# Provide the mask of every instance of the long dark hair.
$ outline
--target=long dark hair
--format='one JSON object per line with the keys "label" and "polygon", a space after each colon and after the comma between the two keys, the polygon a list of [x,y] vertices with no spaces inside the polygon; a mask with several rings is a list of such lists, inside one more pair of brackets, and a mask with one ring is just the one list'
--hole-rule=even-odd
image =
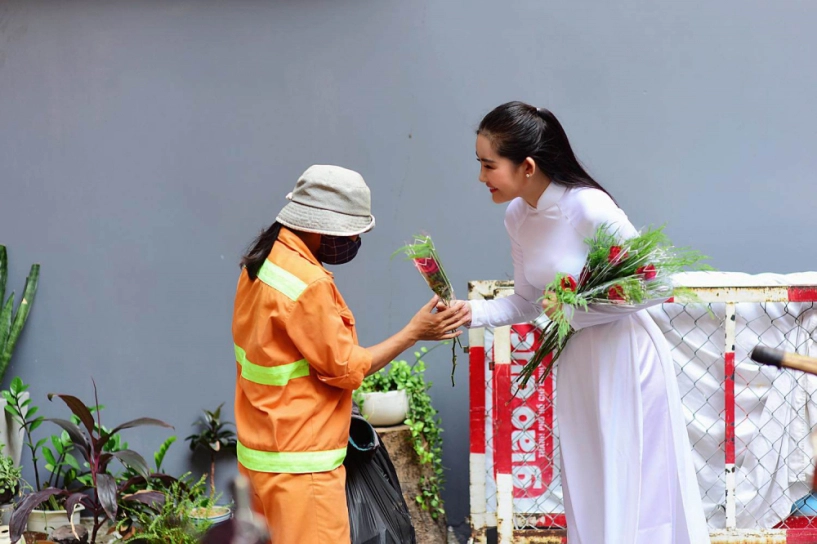
{"label": "long dark hair", "polygon": [[519,165],[528,157],[532,158],[539,169],[549,177],[552,182],[569,188],[588,187],[598,189],[610,195],[604,188],[587,173],[574,154],[564,129],[551,111],[514,100],[499,106],[483,117],[476,134],[482,134],[490,140],[499,155]]}
{"label": "long dark hair", "polygon": [[245,268],[251,280],[255,281],[259,270],[268,256],[275,242],[277,241],[282,225],[276,221],[267,229],[259,234],[252,244],[250,249],[242,256],[240,263],[241,267]]}

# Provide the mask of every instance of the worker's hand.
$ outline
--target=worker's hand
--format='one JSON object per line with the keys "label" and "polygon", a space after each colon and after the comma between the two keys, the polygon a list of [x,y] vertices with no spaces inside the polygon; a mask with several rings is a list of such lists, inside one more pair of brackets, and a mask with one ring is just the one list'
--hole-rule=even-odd
{"label": "worker's hand", "polygon": [[413,341],[433,341],[451,339],[461,335],[462,331],[455,330],[471,320],[470,304],[460,301],[442,310],[435,310],[440,299],[436,294],[428,303],[423,306],[411,320],[405,330]]}
{"label": "worker's hand", "polygon": [[545,313],[548,317],[552,319],[553,315],[558,309],[558,301],[556,297],[556,293],[549,291],[543,292],[542,307]]}

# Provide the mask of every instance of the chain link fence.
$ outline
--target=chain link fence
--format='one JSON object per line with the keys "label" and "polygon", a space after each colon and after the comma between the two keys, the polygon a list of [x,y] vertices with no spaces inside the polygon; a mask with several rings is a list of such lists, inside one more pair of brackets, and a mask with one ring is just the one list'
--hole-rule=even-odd
{"label": "chain link fence", "polygon": [[[715,543],[719,535],[740,534],[765,538],[787,534],[785,522],[798,502],[809,494],[813,471],[810,432],[817,423],[817,377],[755,364],[747,355],[759,344],[817,357],[817,287],[739,287],[727,286],[697,288],[698,303],[669,302],[649,309],[671,347],[706,517]],[[516,376],[535,351],[538,337],[536,324],[520,324],[508,327],[470,331],[471,399],[471,501],[474,540],[484,542],[487,531],[496,526],[500,543],[540,537],[565,539],[566,529],[559,470],[558,423],[555,417],[555,373],[540,384],[517,389]],[[496,298],[512,294],[513,282],[474,282],[468,286],[471,298]]]}

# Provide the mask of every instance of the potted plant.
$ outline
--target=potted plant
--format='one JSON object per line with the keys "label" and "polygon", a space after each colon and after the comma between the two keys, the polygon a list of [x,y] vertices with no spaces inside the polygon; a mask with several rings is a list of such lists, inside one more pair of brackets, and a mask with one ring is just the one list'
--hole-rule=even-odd
{"label": "potted plant", "polygon": [[[73,441],[67,431],[62,430],[60,434],[50,436],[50,445],[42,446],[42,455],[46,462],[45,468],[50,474],[45,486],[69,490],[84,486],[89,487],[93,485],[92,474],[80,468]],[[120,507],[130,504],[125,498],[143,490],[152,490],[158,481],[173,481],[171,477],[161,474],[161,465],[169,447],[176,440],[176,436],[170,436],[153,455],[157,467],[150,470],[151,478],[145,479],[134,470],[126,465],[123,472],[113,474],[121,499],[119,503]],[[103,426],[97,432],[110,434],[109,438],[102,448],[103,453],[112,453],[128,449],[128,443],[123,441],[120,433],[111,434],[110,430]],[[97,541],[101,544],[118,541],[120,536],[116,531],[116,524],[107,518],[98,530]],[[83,510],[79,516],[80,523],[87,531],[88,536],[92,534],[96,523],[93,512]],[[93,415],[98,410],[102,412],[104,405],[87,407]],[[80,425],[82,421],[73,413],[69,420],[75,425]],[[99,428],[99,423],[95,421],[95,426]]]}
{"label": "potted plant", "polygon": [[[376,390],[359,393],[361,413],[374,427],[384,427],[402,424],[407,417],[409,409],[409,399],[406,389]],[[396,383],[391,383],[383,387],[397,387]]]}
{"label": "potted plant", "polygon": [[[33,304],[38,284],[40,268],[40,264],[33,264],[25,283],[22,297],[16,310],[14,309],[15,295],[14,291],[6,300],[6,286],[8,274],[8,259],[7,250],[4,245],[0,245],[0,382],[2,382],[9,365],[18,340],[23,330]],[[0,421],[0,434],[5,453],[19,463],[23,445],[21,441],[21,430],[18,423],[8,414],[4,411]],[[6,400],[0,399],[0,407]]]}
{"label": "potted plant", "polygon": [[[115,476],[119,498],[118,502],[120,517],[115,523],[106,520],[96,538],[99,544],[117,543],[133,534],[133,530],[139,522],[134,514],[154,511],[161,508],[164,499],[160,499],[153,504],[135,503],[131,501],[131,497],[149,491],[158,491],[163,494],[177,479],[162,472],[162,464],[169,448],[178,439],[175,435],[167,438],[153,455],[155,466],[149,470],[150,478],[145,478],[130,467],[126,467],[125,471]],[[81,516],[81,522],[88,530],[88,534],[92,533],[95,524],[93,516]],[[122,443],[122,447],[117,449],[127,449],[127,443]]]}
{"label": "potted plant", "polygon": [[209,504],[204,507],[196,509],[191,513],[192,518],[206,519],[214,523],[220,523],[230,518],[231,512],[229,507],[221,505],[216,505],[215,470],[218,456],[228,453],[235,453],[237,444],[235,432],[227,427],[234,423],[220,419],[223,403],[213,411],[203,410],[203,415],[195,424],[199,431],[185,438],[190,444],[191,451],[205,451],[209,458],[209,469],[210,488]]}
{"label": "potted plant", "polygon": [[[374,427],[383,427],[403,424],[408,417],[410,409],[409,394],[402,379],[397,379],[397,372],[393,375],[389,372],[379,372],[365,379],[361,387],[355,393],[355,399],[360,406],[361,413]],[[414,354],[417,360],[430,351],[423,346],[419,351]]]}
{"label": "potted plant", "polygon": [[22,469],[16,465],[11,457],[4,454],[2,444],[0,444],[0,518],[0,525],[8,525],[12,511],[14,507],[13,500],[20,490],[22,479]]}
{"label": "potted plant", "polygon": [[[147,425],[153,425],[172,428],[169,424],[154,418],[140,418],[118,425],[108,432],[102,424],[96,388],[94,384],[95,401],[93,413],[78,397],[60,394],[48,394],[49,401],[57,397],[67,405],[80,424],[64,419],[50,419],[46,420],[58,425],[69,434],[74,451],[79,454],[84,462],[83,472],[77,476],[77,484],[70,489],[46,487],[26,495],[13,512],[10,525],[12,542],[18,541],[35,507],[54,498],[63,499],[67,511],[75,512],[75,507],[81,506],[93,514],[94,522],[90,540],[91,544],[95,544],[99,530],[107,520],[114,524],[118,518],[120,502],[125,501],[152,505],[164,500],[164,494],[159,491],[144,489],[134,493],[125,492],[139,480],[147,481],[159,476],[151,473],[147,464],[142,456],[133,450],[125,449],[106,451],[106,446],[121,430]],[[117,458],[123,465],[135,471],[138,476],[121,483],[116,482],[116,476],[111,470],[111,462]],[[41,446],[44,440],[36,445]]]}
{"label": "potted plant", "polygon": [[191,484],[187,473],[169,485],[164,491],[165,499],[147,508],[138,508],[126,507],[129,511],[130,517],[134,522],[129,530],[125,533],[123,542],[131,544],[198,544],[200,539],[211,525],[209,521],[195,519],[191,513],[209,500],[206,495],[206,475],[202,475],[199,480]]}
{"label": "potted plant", "polygon": [[408,414],[403,423],[409,427],[412,439],[412,445],[421,465],[430,465],[429,475],[420,477],[419,492],[415,499],[422,509],[428,511],[434,520],[444,513],[443,502],[440,494],[443,483],[441,424],[437,411],[433,408],[428,391],[432,384],[425,380],[425,364],[421,357],[430,351],[423,347],[419,352],[415,352],[415,363],[409,364],[405,361],[394,361],[386,368],[366,378],[359,389],[355,392],[355,400],[362,404],[361,413],[365,414],[366,402],[363,395],[370,392],[404,390],[408,397]]}
{"label": "potted plant", "polygon": [[[41,480],[39,466],[39,455],[46,440],[34,441],[33,432],[40,427],[45,420],[44,416],[38,416],[39,406],[33,405],[28,391],[29,385],[24,383],[19,377],[15,377],[12,381],[8,390],[1,392],[6,403],[5,409],[20,428],[24,436],[24,444],[29,450],[35,479],[33,491],[37,492],[49,486]],[[69,516],[64,504],[65,500],[55,496],[49,496],[40,503],[33,506],[27,527],[29,531],[47,534],[51,530],[68,522]],[[71,512],[70,521],[78,524],[81,507]]]}

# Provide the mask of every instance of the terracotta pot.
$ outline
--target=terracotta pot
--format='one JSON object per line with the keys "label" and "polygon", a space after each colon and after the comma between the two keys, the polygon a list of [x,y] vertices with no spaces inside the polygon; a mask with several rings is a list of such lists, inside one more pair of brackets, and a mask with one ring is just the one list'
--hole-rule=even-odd
{"label": "terracotta pot", "polygon": [[45,533],[33,531],[25,531],[23,534],[23,539],[26,544],[36,544],[37,542],[44,541],[48,538],[48,535]]}

